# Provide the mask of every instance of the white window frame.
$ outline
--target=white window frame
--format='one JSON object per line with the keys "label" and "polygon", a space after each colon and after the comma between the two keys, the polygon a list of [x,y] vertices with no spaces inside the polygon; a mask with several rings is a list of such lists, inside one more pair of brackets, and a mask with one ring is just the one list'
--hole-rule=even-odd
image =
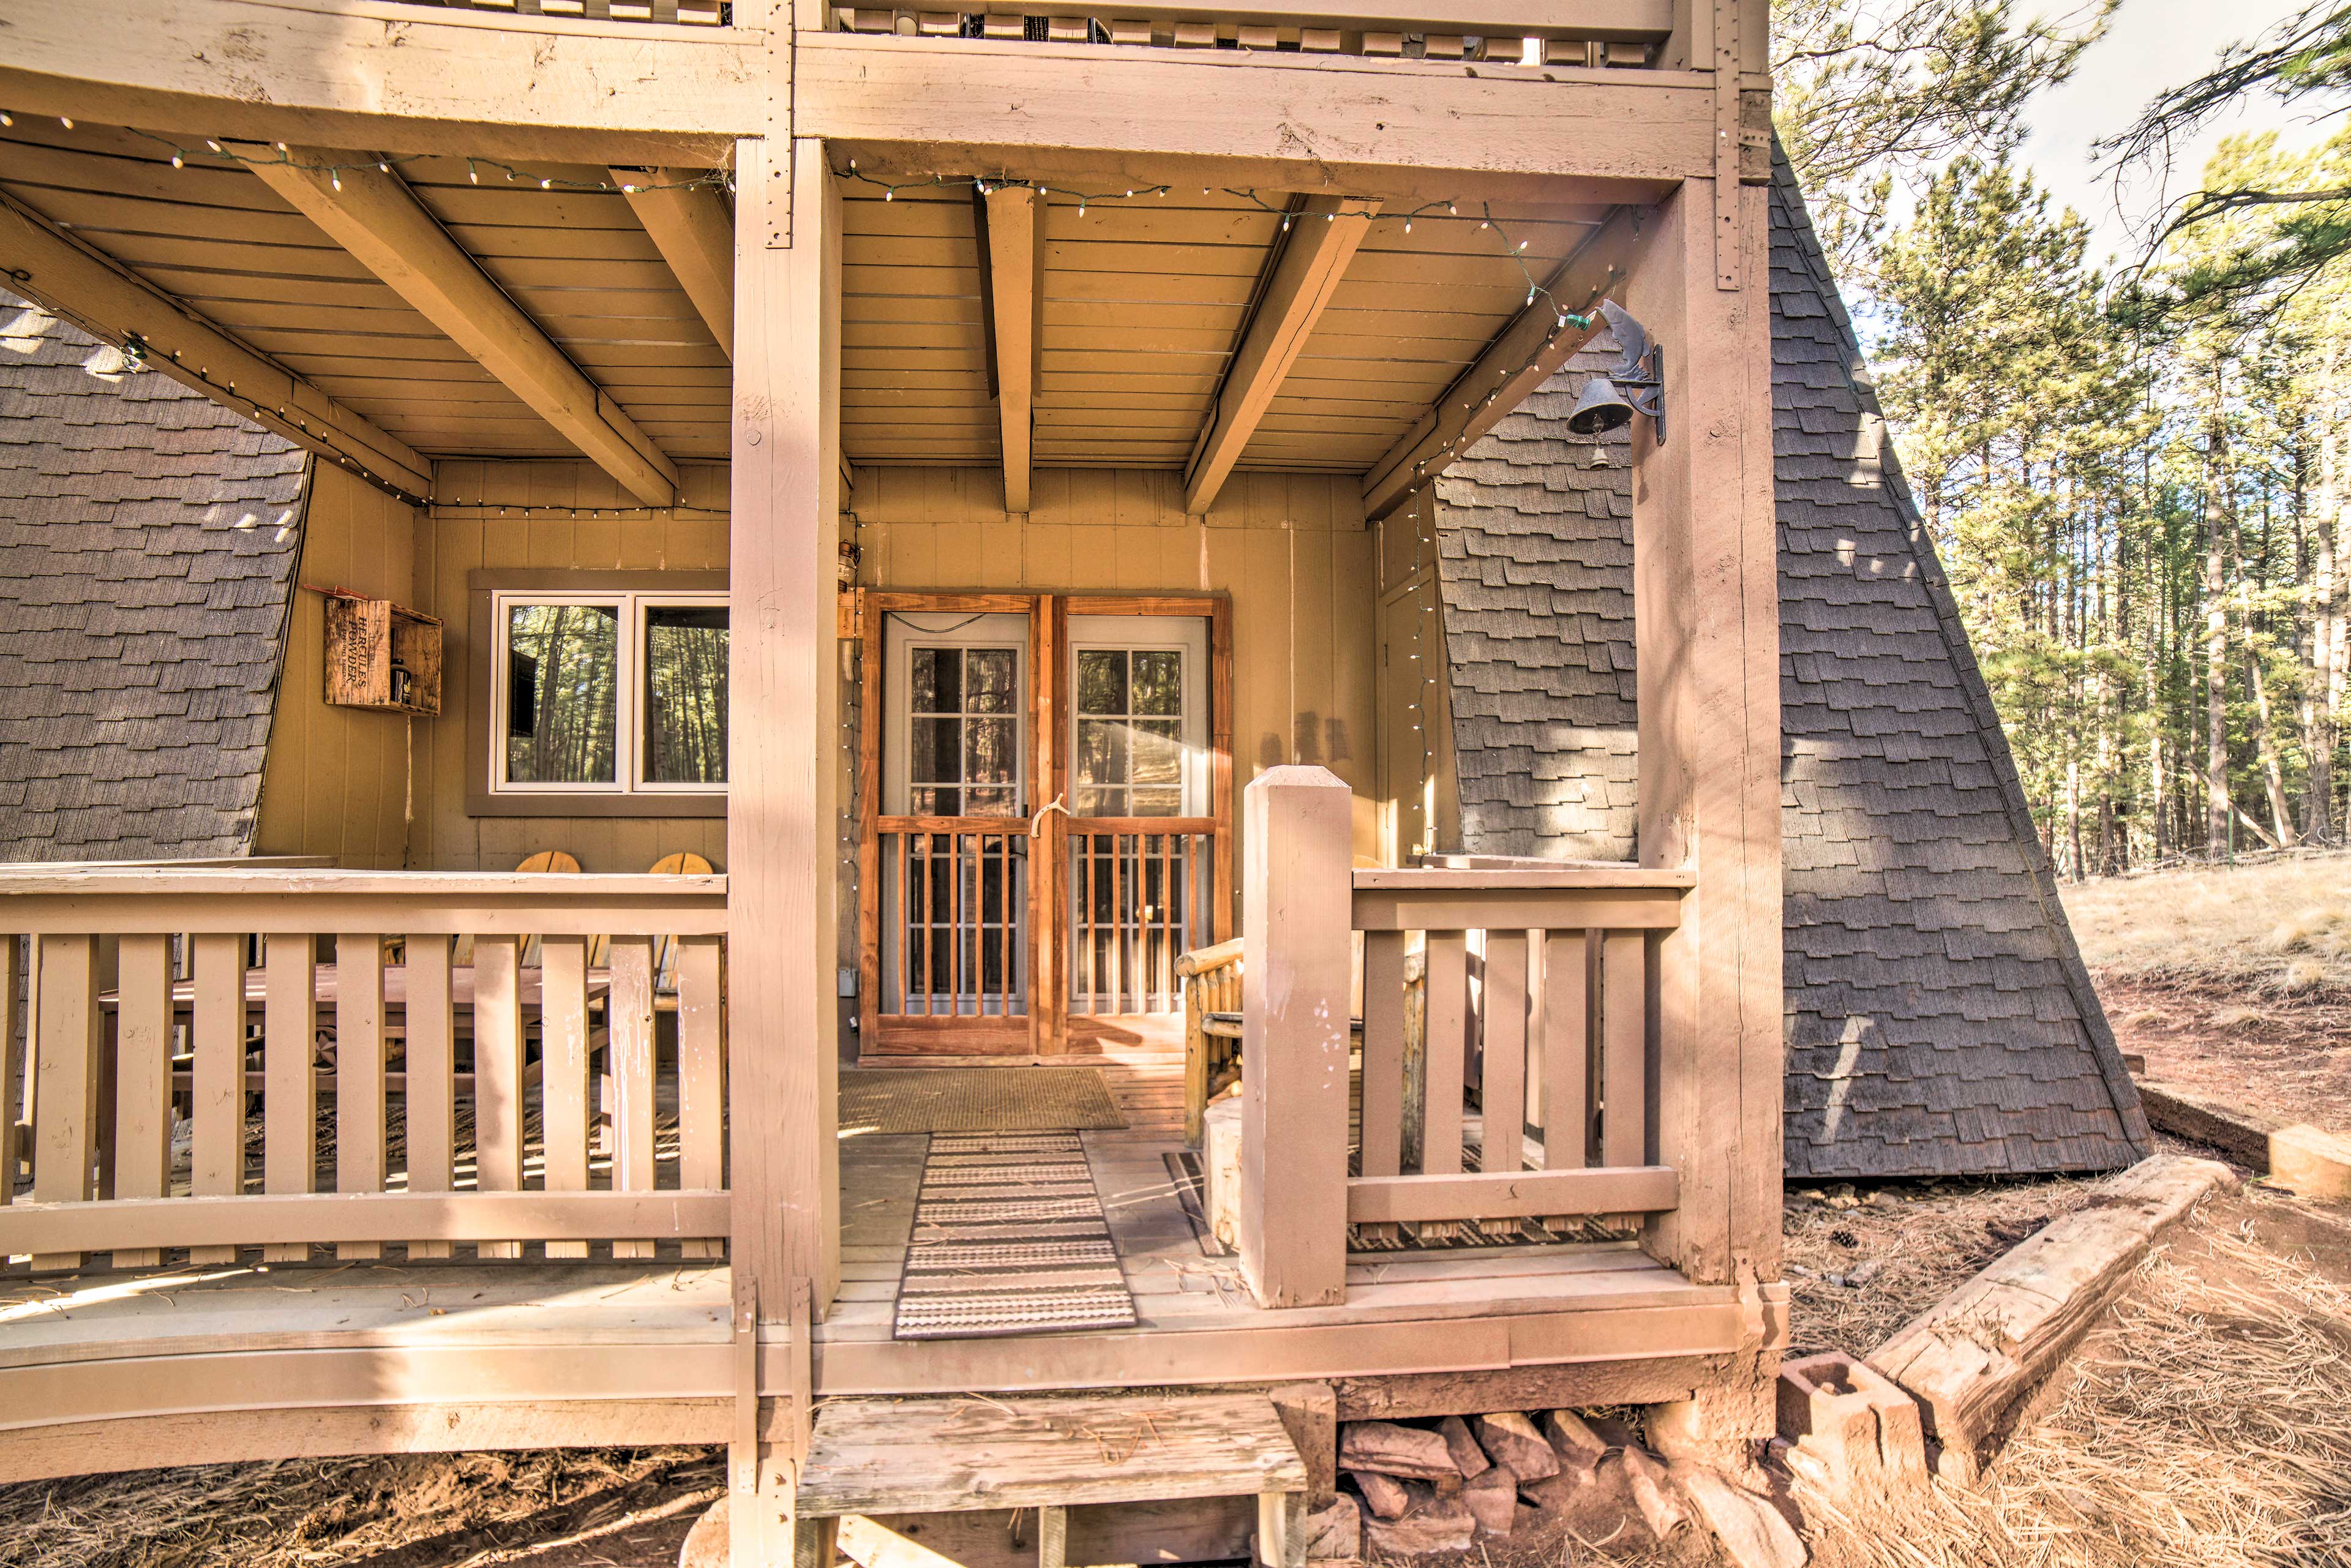
{"label": "white window frame", "polygon": [[[490,792],[495,796],[615,798],[633,795],[726,796],[726,784],[657,783],[644,778],[646,747],[640,724],[643,689],[646,676],[644,629],[647,612],[653,609],[730,607],[726,592],[643,591],[575,592],[499,589],[491,594],[492,666],[488,706]],[[615,695],[615,782],[566,783],[515,782],[507,778],[511,606],[568,605],[613,608],[619,617],[618,681]]]}

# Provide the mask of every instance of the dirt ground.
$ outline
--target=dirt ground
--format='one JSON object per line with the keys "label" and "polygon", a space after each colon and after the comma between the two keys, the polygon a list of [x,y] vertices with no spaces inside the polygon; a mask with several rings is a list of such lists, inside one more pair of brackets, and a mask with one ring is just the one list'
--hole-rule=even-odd
{"label": "dirt ground", "polygon": [[2145,1055],[2148,1077],[2294,1120],[2351,1131],[2351,852],[2338,852],[2226,867],[2199,867],[2085,883],[2063,890],[2068,916],[2123,1051]]}

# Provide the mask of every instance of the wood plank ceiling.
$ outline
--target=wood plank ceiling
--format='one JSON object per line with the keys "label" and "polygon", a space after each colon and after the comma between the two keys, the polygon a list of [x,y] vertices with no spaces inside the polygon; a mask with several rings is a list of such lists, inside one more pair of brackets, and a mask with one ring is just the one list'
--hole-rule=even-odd
{"label": "wood plank ceiling", "polygon": [[[576,450],[546,421],[250,171],[191,153],[174,169],[172,145],[134,131],[24,117],[0,134],[0,190],[425,455],[474,457],[569,457]],[[1049,194],[1033,444],[1037,466],[1186,467],[1274,268],[1289,196],[1189,187],[1164,193]],[[1366,472],[1526,304],[1530,278],[1545,279],[1606,215],[1596,207],[1479,206],[1384,211],[1374,220],[1236,463],[1239,468]],[[729,360],[622,193],[560,187],[611,179],[604,168],[547,164],[514,180],[499,165],[437,157],[400,162],[397,172],[462,249],[672,461],[724,461],[728,450]],[[973,191],[962,183],[896,191],[844,177],[842,441],[852,463],[996,465],[1002,456]]]}

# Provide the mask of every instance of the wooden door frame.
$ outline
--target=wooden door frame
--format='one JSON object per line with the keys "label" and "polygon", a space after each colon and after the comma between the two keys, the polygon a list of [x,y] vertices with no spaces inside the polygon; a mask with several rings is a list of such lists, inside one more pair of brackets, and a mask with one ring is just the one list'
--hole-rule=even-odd
{"label": "wooden door frame", "polygon": [[[1145,594],[862,591],[858,799],[859,1055],[872,1059],[880,1019],[882,908],[879,823],[886,700],[883,652],[887,617],[893,612],[1020,613],[1029,617],[1032,714],[1032,799],[1023,802],[1032,816],[1058,800],[1064,810],[1045,812],[1031,852],[1026,951],[1030,979],[1029,1042],[1033,1058],[1066,1054],[1068,1048],[1068,945],[1060,938],[1070,911],[1067,880],[1057,870],[1066,862],[1068,759],[1060,734],[1066,699],[1062,665],[1070,616],[1170,616],[1209,622],[1209,813],[1216,822],[1211,941],[1222,942],[1231,936],[1234,887],[1232,601],[1228,593]],[[1040,874],[1040,864],[1057,868],[1053,874]]]}

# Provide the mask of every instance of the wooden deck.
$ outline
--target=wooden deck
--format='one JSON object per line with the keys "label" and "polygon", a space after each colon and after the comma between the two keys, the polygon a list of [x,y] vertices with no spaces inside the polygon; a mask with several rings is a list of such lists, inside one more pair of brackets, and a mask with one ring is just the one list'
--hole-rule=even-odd
{"label": "wooden deck", "polygon": [[[362,1262],[225,1266],[0,1281],[0,1479],[171,1462],[339,1452],[726,1440],[735,1395],[726,1265],[680,1259],[670,1245],[648,1262]],[[921,1135],[852,1136],[842,1146],[843,1290],[814,1339],[814,1386],[819,1396],[1226,1384],[1483,1373],[1564,1362],[1610,1369],[1612,1396],[1668,1397],[1691,1386],[1691,1360],[1738,1347],[1743,1308],[1731,1290],[1697,1287],[1627,1244],[1353,1257],[1345,1306],[1269,1312],[1252,1304],[1234,1260],[1207,1256],[1186,1218],[1162,1155],[1180,1146],[1181,1059],[1135,1056],[1100,1060],[1129,1126],[1083,1136],[1140,1322],[1129,1330],[907,1343],[891,1338],[893,1306],[925,1145]],[[785,1418],[794,1349],[778,1338],[761,1344],[759,1379],[771,1431]]]}

